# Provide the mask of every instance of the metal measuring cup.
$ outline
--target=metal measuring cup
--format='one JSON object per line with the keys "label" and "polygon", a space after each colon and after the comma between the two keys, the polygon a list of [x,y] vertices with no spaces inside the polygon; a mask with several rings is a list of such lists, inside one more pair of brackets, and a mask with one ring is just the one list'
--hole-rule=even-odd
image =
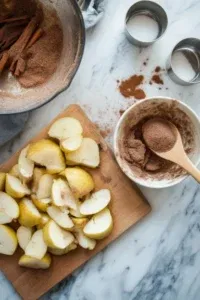
{"label": "metal measuring cup", "polygon": [[[196,38],[188,38],[180,41],[173,49],[167,61],[166,68],[169,76],[175,83],[186,86],[189,85],[195,84],[200,82],[200,40]],[[179,53],[177,52],[181,52],[184,56],[185,58],[191,66],[194,71],[194,76],[192,79],[188,80],[184,79],[179,76],[175,70],[172,59],[174,54]]]}
{"label": "metal measuring cup", "polygon": [[[125,32],[126,36],[130,43],[134,44],[134,45],[142,47],[146,47],[152,44],[156,41],[162,37],[167,28],[168,22],[168,20],[167,15],[164,9],[158,4],[154,2],[150,1],[147,1],[143,0],[145,1],[140,1],[132,5],[129,9],[126,14],[125,21]],[[139,39],[134,37],[131,33],[127,25],[129,20],[134,17],[139,15],[144,15],[153,19],[158,25],[158,33],[156,38],[151,41],[147,41],[147,42],[139,40]]]}

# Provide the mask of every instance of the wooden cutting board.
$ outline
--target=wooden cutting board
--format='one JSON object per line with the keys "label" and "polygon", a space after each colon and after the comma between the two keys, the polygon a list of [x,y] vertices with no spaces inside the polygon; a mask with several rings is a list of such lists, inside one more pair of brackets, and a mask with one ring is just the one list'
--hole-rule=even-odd
{"label": "wooden cutting board", "polygon": [[[23,268],[18,266],[18,260],[22,252],[20,248],[13,256],[6,256],[0,255],[0,269],[12,283],[22,298],[26,300],[30,299],[34,300],[38,298],[46,292],[57,283],[63,279],[118,237],[126,230],[145,216],[152,209],[136,186],[123,174],[115,160],[110,149],[107,146],[96,127],[87,117],[80,107],[76,105],[71,105],[35,137],[29,143],[47,137],[47,133],[50,126],[56,119],[67,116],[74,117],[80,121],[84,130],[84,136],[91,137],[100,145],[101,151],[101,166],[94,170],[88,169],[94,178],[96,189],[106,188],[110,189],[112,195],[111,210],[114,220],[114,228],[110,236],[103,240],[98,242],[96,248],[92,251],[86,250],[79,248],[63,256],[58,257],[54,256],[52,262],[52,267],[48,270],[34,270]],[[0,166],[0,171],[9,171],[12,166],[17,163],[19,152],[12,156],[9,161]]]}

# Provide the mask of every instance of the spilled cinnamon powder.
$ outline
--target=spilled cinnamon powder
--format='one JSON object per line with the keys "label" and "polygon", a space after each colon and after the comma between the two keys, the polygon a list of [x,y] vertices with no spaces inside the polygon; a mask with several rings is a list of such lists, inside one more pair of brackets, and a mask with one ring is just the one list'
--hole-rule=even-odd
{"label": "spilled cinnamon powder", "polygon": [[152,81],[157,84],[162,84],[163,86],[164,83],[160,76],[161,75],[154,74],[151,79],[151,81]]}
{"label": "spilled cinnamon powder", "polygon": [[123,81],[122,80],[119,86],[120,93],[125,97],[128,98],[133,97],[136,99],[142,99],[146,97],[145,92],[141,89],[137,87],[143,83],[144,79],[144,76],[142,75],[134,75]]}

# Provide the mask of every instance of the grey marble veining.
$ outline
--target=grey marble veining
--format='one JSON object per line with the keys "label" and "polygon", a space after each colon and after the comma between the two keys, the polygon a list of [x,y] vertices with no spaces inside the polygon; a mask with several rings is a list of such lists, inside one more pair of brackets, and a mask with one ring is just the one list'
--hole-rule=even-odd
{"label": "grey marble veining", "polygon": [[[64,300],[101,300],[105,299],[118,300],[200,300],[200,191],[199,186],[191,177],[177,186],[161,190],[141,189],[151,204],[152,212],[142,221],[130,229],[103,251],[55,287],[41,299]],[[169,26],[164,38],[151,47],[144,49],[135,48],[127,42],[123,32],[124,17],[127,9],[135,1],[131,0],[108,0],[104,17],[100,23],[88,33],[86,48],[81,66],[70,88],[50,103],[32,113],[23,133],[15,140],[2,148],[0,154],[1,161],[5,160],[25,142],[35,134],[70,103],[78,103],[82,105],[93,121],[99,124],[102,129],[110,127],[111,132],[107,139],[112,145],[113,130],[119,118],[119,109],[125,109],[135,101],[123,98],[118,91],[116,80],[125,78],[134,73],[140,73],[145,74],[145,82],[143,86],[147,96],[161,95],[174,97],[183,101],[191,106],[200,117],[199,85],[187,87],[178,86],[171,81],[163,71],[164,85],[160,91],[158,85],[148,85],[153,70],[158,64],[164,69],[166,60],[175,43],[184,38],[191,36],[200,38],[200,0],[166,0],[160,1],[168,13],[169,19]],[[3,277],[0,277],[0,299],[17,299],[16,295]],[[142,65],[145,59],[149,59],[147,66]]]}

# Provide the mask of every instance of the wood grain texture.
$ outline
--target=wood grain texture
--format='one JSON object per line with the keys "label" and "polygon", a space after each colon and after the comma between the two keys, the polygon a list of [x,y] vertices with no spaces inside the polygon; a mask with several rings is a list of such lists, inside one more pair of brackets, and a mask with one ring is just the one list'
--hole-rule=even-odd
{"label": "wood grain texture", "polygon": [[[57,283],[63,279],[118,237],[130,227],[141,219],[150,212],[151,208],[138,189],[121,171],[114,158],[111,151],[107,146],[96,127],[87,117],[79,106],[75,105],[71,105],[35,137],[29,143],[47,137],[47,133],[50,126],[57,119],[66,116],[70,116],[79,120],[83,127],[84,135],[93,138],[100,146],[101,163],[99,167],[93,170],[88,169],[94,178],[96,189],[106,188],[110,189],[112,195],[111,210],[114,220],[114,228],[110,236],[103,240],[98,242],[96,248],[92,251],[81,249],[80,248],[64,256],[59,257],[53,256],[52,265],[49,270],[34,270],[23,268],[18,266],[18,260],[22,252],[20,249],[12,257],[0,255],[0,268],[11,282],[23,299],[29,300],[30,299],[35,300],[46,292]],[[11,157],[9,161],[0,166],[0,171],[9,171],[12,166],[17,163],[19,151]]]}

